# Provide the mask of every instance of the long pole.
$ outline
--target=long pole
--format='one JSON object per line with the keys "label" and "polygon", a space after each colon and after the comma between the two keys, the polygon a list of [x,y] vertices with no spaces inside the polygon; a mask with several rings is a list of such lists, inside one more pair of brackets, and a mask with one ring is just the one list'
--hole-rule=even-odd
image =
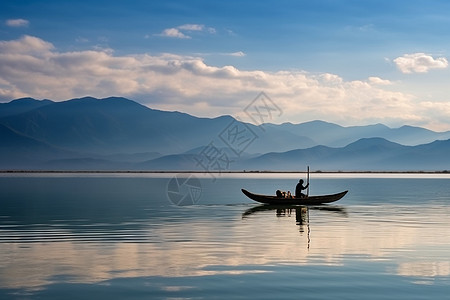
{"label": "long pole", "polygon": [[310,178],[309,171],[309,166],[307,166],[307,197],[309,197],[309,176]]}

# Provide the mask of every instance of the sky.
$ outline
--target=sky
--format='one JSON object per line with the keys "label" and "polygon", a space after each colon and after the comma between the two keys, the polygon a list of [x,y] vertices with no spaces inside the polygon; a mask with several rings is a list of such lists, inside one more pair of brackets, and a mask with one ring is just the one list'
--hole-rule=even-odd
{"label": "sky", "polygon": [[208,1],[204,0],[120,1],[3,0],[0,4],[0,103],[23,97],[59,101],[88,96],[100,97],[119,96],[128,98],[155,109],[185,112],[200,117],[231,115],[244,121],[255,121],[245,113],[249,106],[257,106],[262,92],[277,113],[267,115],[263,122],[280,123],[286,122],[299,123],[314,120],[333,122],[345,126],[382,123],[391,127],[406,125],[418,126],[438,131],[450,131],[450,69],[448,65],[450,40],[450,1],[391,1],[322,0],[314,1]]}

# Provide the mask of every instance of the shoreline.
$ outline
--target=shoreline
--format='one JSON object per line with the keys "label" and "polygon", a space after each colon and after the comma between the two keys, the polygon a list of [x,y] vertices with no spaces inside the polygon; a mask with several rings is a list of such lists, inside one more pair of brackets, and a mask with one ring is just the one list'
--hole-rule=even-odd
{"label": "shoreline", "polygon": [[[230,170],[222,171],[210,171],[188,170],[147,170],[143,171],[137,170],[0,170],[0,174],[84,174],[115,174],[113,173],[122,174],[166,174],[181,173],[204,174],[284,174],[307,173],[306,171],[274,171],[266,170],[262,171],[254,170],[244,170],[240,171],[238,170],[234,171]],[[450,170],[432,171],[369,171],[325,171],[318,170],[314,171],[310,171],[311,174],[450,174]]]}

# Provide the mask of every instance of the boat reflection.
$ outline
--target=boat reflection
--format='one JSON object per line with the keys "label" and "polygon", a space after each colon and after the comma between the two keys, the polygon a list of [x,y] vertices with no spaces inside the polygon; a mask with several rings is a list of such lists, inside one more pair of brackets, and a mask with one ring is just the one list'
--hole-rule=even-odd
{"label": "boat reflection", "polygon": [[300,207],[290,208],[277,208],[276,211],[276,216],[279,217],[291,217],[295,212],[296,221],[296,225],[300,226],[299,227],[299,231],[302,233],[305,232],[305,227],[306,225],[309,232],[309,210],[307,206],[298,206]]}
{"label": "boat reflection", "polygon": [[251,208],[246,210],[242,215],[243,218],[256,213],[261,212],[275,210],[277,216],[287,215],[285,214],[293,211],[294,210],[302,210],[306,211],[313,210],[328,211],[338,213],[346,217],[347,213],[344,208],[337,206],[326,205],[312,206],[287,205],[269,205],[263,204],[261,205],[255,206]]}
{"label": "boat reflection", "polygon": [[343,216],[347,216],[347,213],[344,208],[336,206],[321,205],[319,206],[309,206],[287,205],[266,205],[262,204],[251,208],[247,210],[242,214],[242,218],[245,218],[253,214],[260,212],[275,211],[276,217],[291,217],[295,212],[295,217],[296,223],[299,227],[299,232],[302,234],[307,232],[308,236],[308,250],[310,246],[310,232],[311,234],[310,225],[310,210],[314,210],[327,211],[339,214]]}

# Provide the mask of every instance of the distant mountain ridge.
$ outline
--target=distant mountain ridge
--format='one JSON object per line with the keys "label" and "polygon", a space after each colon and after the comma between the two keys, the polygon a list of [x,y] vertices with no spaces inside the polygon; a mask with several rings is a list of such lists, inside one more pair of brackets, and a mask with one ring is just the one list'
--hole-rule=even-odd
{"label": "distant mountain ridge", "polygon": [[390,128],[382,124],[369,125],[365,126],[353,126],[345,127],[331,123],[316,120],[316,121],[307,122],[298,124],[286,123],[279,125],[267,124],[267,126],[275,126],[290,132],[302,132],[307,136],[313,139],[317,145],[325,145],[333,147],[342,147],[347,145],[362,138],[379,137],[404,145],[417,145],[427,143],[441,139],[450,139],[450,131],[442,132],[436,132],[423,128],[404,125],[398,128]]}
{"label": "distant mountain ridge", "polygon": [[11,115],[17,115],[21,113],[53,103],[51,100],[36,100],[32,98],[19,98],[21,99],[12,100],[11,102],[7,103],[0,103],[0,118]]}
{"label": "distant mountain ridge", "polygon": [[[220,154],[232,157],[234,161],[226,166],[230,169],[279,170],[290,170],[309,164],[324,170],[427,170],[431,168],[450,169],[446,164],[450,132],[436,132],[419,127],[405,126],[393,129],[381,124],[345,127],[322,121],[314,121],[297,124],[288,123],[255,125],[241,122],[228,115],[215,118],[200,118],[181,112],[171,112],[152,109],[125,98],[113,97],[102,99],[85,97],[60,102],[23,98],[0,104],[0,170],[13,169],[81,169],[180,170],[201,169],[202,165],[195,160],[196,155],[204,155],[201,149],[222,149]],[[237,151],[229,144],[236,141],[236,136],[231,136],[237,127],[247,130],[248,145]]]}
{"label": "distant mountain ridge", "polygon": [[[450,156],[443,153],[450,153],[450,140],[442,141],[438,141],[428,144],[416,146],[406,146],[391,142],[381,138],[364,138],[341,148],[332,148],[324,146],[317,146],[312,148],[295,150],[281,153],[271,153],[252,159],[247,162],[247,167],[251,169],[257,166],[261,168],[277,165],[279,170],[292,170],[299,169],[294,165],[312,165],[318,170],[367,171],[421,171],[446,170],[450,169]],[[274,162],[272,165],[270,161]]]}
{"label": "distant mountain ridge", "polygon": [[[308,148],[276,153],[274,152],[244,159],[230,164],[229,170],[287,171],[303,171],[306,165],[314,166],[314,170],[329,171],[450,171],[450,140],[438,141],[428,144],[413,146],[406,146],[391,142],[381,138],[363,138],[344,147],[336,148],[321,145]],[[182,166],[179,170],[205,170],[195,162],[195,156],[188,157],[184,154],[167,157],[163,157],[140,164],[141,169],[174,170]],[[212,167],[213,172],[219,170]]]}

